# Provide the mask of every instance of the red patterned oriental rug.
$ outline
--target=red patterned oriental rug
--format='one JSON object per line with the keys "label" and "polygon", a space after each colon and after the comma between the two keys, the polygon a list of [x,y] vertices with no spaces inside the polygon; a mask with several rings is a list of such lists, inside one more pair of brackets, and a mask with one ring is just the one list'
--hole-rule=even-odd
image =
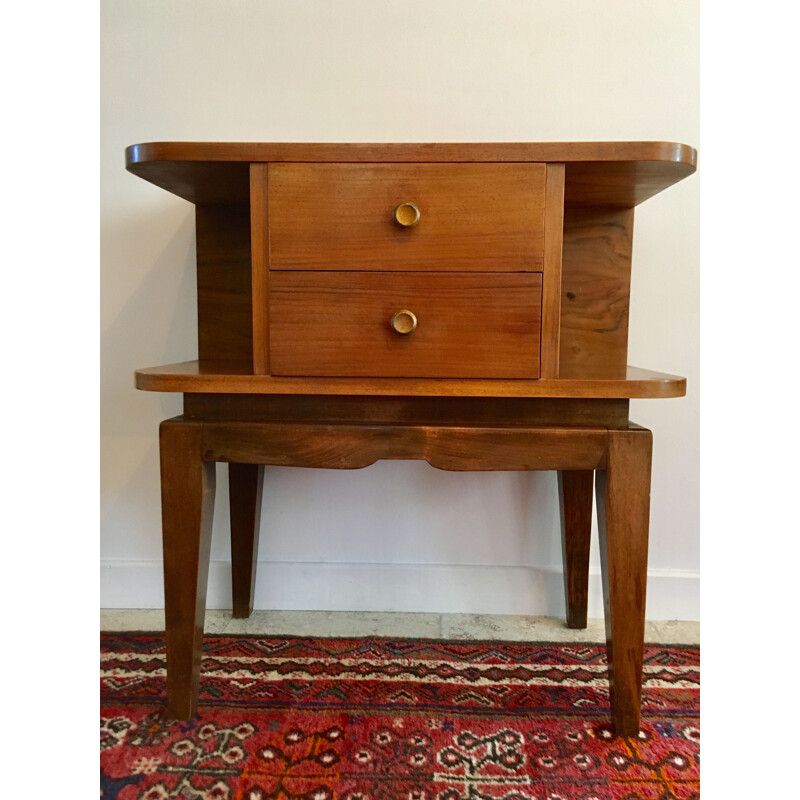
{"label": "red patterned oriental rug", "polygon": [[165,719],[165,648],[162,634],[124,633],[102,635],[101,722],[101,797],[105,800],[478,800],[686,800],[699,797],[699,647],[652,645],[646,647],[642,729],[638,737],[618,738],[610,731],[605,647],[585,644],[472,642],[374,638],[332,639],[249,636],[205,636],[199,715],[187,723]]}

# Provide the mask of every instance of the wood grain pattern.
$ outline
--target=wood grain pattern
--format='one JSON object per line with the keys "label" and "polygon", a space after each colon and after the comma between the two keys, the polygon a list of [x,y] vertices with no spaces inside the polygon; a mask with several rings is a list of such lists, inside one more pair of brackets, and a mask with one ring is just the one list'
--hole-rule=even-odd
{"label": "wood grain pattern", "polygon": [[546,176],[546,197],[542,299],[541,360],[541,376],[545,378],[558,378],[559,374],[562,250],[564,202],[564,164],[548,164]]}
{"label": "wood grain pattern", "polygon": [[582,629],[587,627],[587,615],[590,545],[592,522],[594,475],[591,470],[567,470],[558,472],[558,483],[561,523],[565,599],[568,628]]}
{"label": "wood grain pattern", "polygon": [[[568,625],[585,627],[593,472],[596,477],[613,723],[618,734],[636,735],[640,713],[652,435],[628,421],[628,398],[682,396],[685,379],[626,366],[633,206],[695,171],[696,152],[683,144],[641,143],[450,144],[271,144],[151,143],[127,149],[128,170],[197,204],[199,360],[137,371],[136,386],[146,390],[184,392],[185,417],[163,423],[160,432],[169,716],[189,719],[196,711],[216,462],[229,462],[234,616],[247,616],[252,610],[264,464],[345,469],[363,468],[381,459],[421,459],[444,470],[559,470]],[[406,320],[407,337],[391,332],[389,321],[402,307],[411,311]],[[406,219],[407,230],[391,220],[399,203],[415,203]]]}
{"label": "wood grain pattern", "polygon": [[636,161],[612,163],[596,162],[566,163],[566,180],[565,206],[592,206],[625,209],[635,207],[674,183],[693,173],[695,168],[686,164],[667,164],[656,161]]}
{"label": "wood grain pattern", "polygon": [[230,463],[228,468],[229,480],[230,518],[232,573],[232,591],[233,609],[232,614],[234,618],[247,618],[252,614],[254,594],[262,503],[264,471],[263,465]]}
{"label": "wood grain pattern", "polygon": [[623,369],[627,363],[627,350],[633,219],[633,211],[583,208],[569,208],[565,209],[561,295],[560,374],[589,374],[598,370]]}
{"label": "wood grain pattern", "polygon": [[[270,279],[270,363],[273,376],[304,376],[536,378],[539,373],[539,346],[541,277],[539,273],[449,275],[436,273],[302,272],[273,272]],[[415,332],[401,336],[391,329],[391,317],[401,309],[410,309],[419,320]]]}
{"label": "wood grain pattern", "polygon": [[202,460],[202,423],[168,420],[160,424],[160,436],[162,520],[166,630],[168,717],[188,720],[196,713],[206,596],[215,487],[215,466]]}
{"label": "wood grain pattern", "polygon": [[136,388],[148,391],[203,393],[299,394],[360,396],[365,395],[381,396],[486,397],[617,398],[663,398],[684,396],[686,391],[686,378],[629,366],[615,371],[600,370],[577,377],[567,374],[555,380],[510,380],[399,378],[340,378],[274,377],[221,371],[227,366],[222,364],[201,368],[196,360],[137,370],[135,374]]}
{"label": "wood grain pattern", "polygon": [[197,206],[196,213],[198,341],[199,362],[228,361],[243,366],[251,364],[253,347],[250,252],[250,230],[249,209],[247,205]]}
{"label": "wood grain pattern", "polygon": [[647,568],[652,440],[651,431],[639,428],[626,431],[608,431],[607,467],[596,474],[598,523],[605,609],[605,618],[613,724],[618,735],[634,736],[638,733],[640,719]]}
{"label": "wood grain pattern", "polygon": [[[542,270],[545,166],[541,164],[270,164],[269,173],[270,265],[272,269],[353,270],[377,270],[538,271]],[[414,203],[422,214],[419,223],[404,229],[393,220],[395,207],[404,202]]]}
{"label": "wood grain pattern", "polygon": [[380,144],[294,143],[203,143],[157,142],[132,145],[126,149],[126,168],[134,174],[194,203],[247,202],[249,195],[248,166],[250,162],[536,162],[566,163],[566,203],[632,207],[695,172],[697,152],[688,145],[668,142],[449,143]]}
{"label": "wood grain pattern", "polygon": [[487,470],[598,469],[605,465],[606,430],[597,428],[530,428],[487,426],[346,425],[296,424],[240,422],[204,422],[203,427],[203,456],[204,460],[286,466],[344,469],[361,469],[383,459],[422,459],[440,469],[459,471]]}
{"label": "wood grain pattern", "polygon": [[251,269],[253,293],[251,326],[253,338],[253,354],[252,371],[256,374],[269,374],[269,319],[268,314],[269,280],[268,260],[269,244],[268,179],[268,165],[254,164],[250,166],[252,249]]}
{"label": "wood grain pattern", "polygon": [[452,397],[445,402],[436,397],[290,395],[213,394],[184,394],[184,418],[203,420],[298,422],[314,421],[319,423],[428,424],[527,426],[536,425],[572,425],[584,427],[627,427],[629,415],[629,401],[616,399],[497,398]]}

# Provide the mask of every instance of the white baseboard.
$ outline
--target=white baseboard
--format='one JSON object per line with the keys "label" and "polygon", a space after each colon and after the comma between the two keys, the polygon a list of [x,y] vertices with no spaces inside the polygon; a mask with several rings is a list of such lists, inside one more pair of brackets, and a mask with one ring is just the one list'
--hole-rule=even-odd
{"label": "white baseboard", "polygon": [[[561,568],[549,566],[532,567],[447,565],[259,562],[254,603],[257,609],[302,610],[385,611],[504,614],[541,616],[563,616],[565,612]],[[106,608],[163,608],[162,565],[160,561],[107,560],[101,563],[101,607]],[[699,621],[700,581],[698,571],[653,569],[648,572],[646,619]],[[230,563],[223,560],[210,563],[207,603],[209,609],[231,608]],[[588,617],[603,617],[602,590],[599,569],[590,570]]]}

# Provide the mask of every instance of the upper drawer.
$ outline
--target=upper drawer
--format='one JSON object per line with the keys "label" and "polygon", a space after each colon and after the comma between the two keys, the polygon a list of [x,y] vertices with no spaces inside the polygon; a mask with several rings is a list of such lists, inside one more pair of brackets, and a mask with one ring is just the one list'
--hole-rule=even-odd
{"label": "upper drawer", "polygon": [[[546,166],[539,163],[359,164],[341,163],[319,164],[277,163],[269,165],[268,181],[270,244],[270,266],[274,269],[316,269],[403,270],[416,269],[502,271],[542,271]],[[414,221],[413,205],[420,212],[416,224],[405,228],[395,218],[395,209],[405,203],[406,222]]]}

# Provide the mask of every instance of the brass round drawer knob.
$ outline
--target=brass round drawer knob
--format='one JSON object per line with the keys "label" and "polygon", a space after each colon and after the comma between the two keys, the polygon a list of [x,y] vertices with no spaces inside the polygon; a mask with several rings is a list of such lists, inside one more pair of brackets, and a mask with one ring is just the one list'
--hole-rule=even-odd
{"label": "brass round drawer knob", "polygon": [[419,208],[414,204],[409,202],[405,202],[398,205],[394,210],[394,219],[401,227],[408,228],[415,226],[420,220],[420,213]]}
{"label": "brass round drawer knob", "polygon": [[393,315],[390,322],[391,328],[397,333],[401,335],[406,335],[411,333],[417,328],[417,319],[414,313],[408,310],[400,310]]}

